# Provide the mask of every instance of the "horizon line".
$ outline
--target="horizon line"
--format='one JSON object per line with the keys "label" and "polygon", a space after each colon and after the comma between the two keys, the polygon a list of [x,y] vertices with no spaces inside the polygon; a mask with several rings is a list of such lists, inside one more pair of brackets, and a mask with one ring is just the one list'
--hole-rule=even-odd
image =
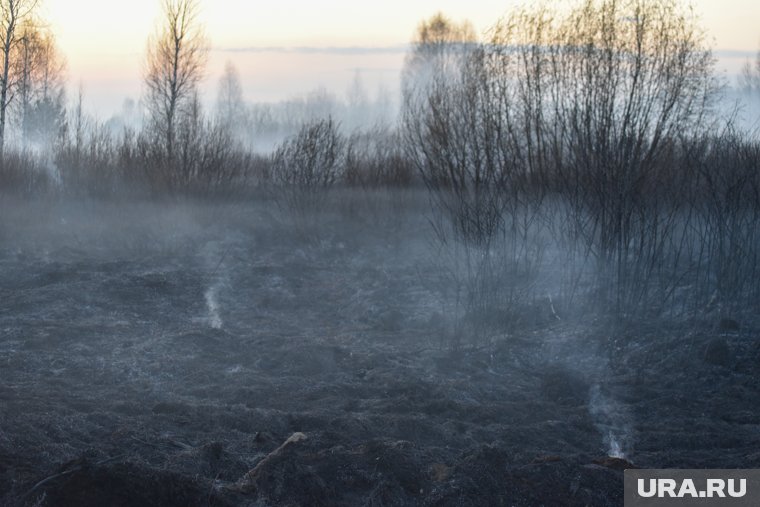
{"label": "horizon line", "polygon": [[409,48],[409,44],[397,44],[385,46],[306,46],[302,45],[296,46],[253,46],[231,47],[215,47],[209,48],[213,51],[219,52],[240,53],[290,53],[313,54],[329,54],[352,55],[375,54],[402,54],[407,52]]}

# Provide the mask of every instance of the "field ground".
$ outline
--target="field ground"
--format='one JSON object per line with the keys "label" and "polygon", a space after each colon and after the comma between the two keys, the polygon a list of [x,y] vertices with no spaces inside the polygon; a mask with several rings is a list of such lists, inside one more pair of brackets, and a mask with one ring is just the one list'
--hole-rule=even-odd
{"label": "field ground", "polygon": [[[265,204],[193,205],[185,203],[4,205],[0,217],[0,503],[7,505],[91,506],[326,505],[622,505],[622,469],[631,466],[662,468],[760,468],[760,353],[757,330],[748,322],[667,325],[655,322],[613,327],[603,319],[551,319],[494,336],[454,352],[449,346],[455,327],[440,293],[445,280],[430,259],[432,250],[426,218],[407,205],[384,216],[382,209],[395,206],[378,198],[347,212],[289,219]],[[299,431],[307,438],[280,447]]]}

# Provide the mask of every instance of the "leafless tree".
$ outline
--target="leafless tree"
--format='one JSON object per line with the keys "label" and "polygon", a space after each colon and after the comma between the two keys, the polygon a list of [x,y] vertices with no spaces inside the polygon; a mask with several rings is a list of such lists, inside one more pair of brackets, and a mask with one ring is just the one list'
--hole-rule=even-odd
{"label": "leafless tree", "polygon": [[243,121],[245,113],[245,106],[239,72],[232,62],[227,62],[225,66],[225,70],[220,80],[217,98],[217,115],[219,123],[232,131],[242,128]]}
{"label": "leafless tree", "polygon": [[169,165],[174,163],[177,132],[180,116],[191,113],[193,99],[198,84],[202,78],[207,58],[207,42],[198,19],[199,6],[197,0],[162,0],[163,16],[156,33],[149,41],[146,59],[145,81],[147,89],[146,102],[156,134],[160,136]]}
{"label": "leafless tree", "polygon": [[743,97],[744,105],[747,108],[745,113],[750,127],[757,129],[760,125],[760,51],[758,51],[753,60],[747,60],[743,66],[738,79],[738,88]]}
{"label": "leafless tree", "polygon": [[477,43],[471,26],[466,22],[457,24],[437,13],[431,19],[420,24],[411,52],[407,59],[402,77],[403,104],[402,111],[403,134],[408,157],[416,166],[425,184],[429,187],[436,206],[453,220],[457,231],[468,241],[484,242],[500,225],[503,202],[500,187],[502,174],[495,159],[489,156],[488,150],[497,146],[486,138],[496,132],[487,123],[490,117],[487,95],[482,85],[485,80],[481,46]]}
{"label": "leafless tree", "polygon": [[361,71],[357,69],[354,74],[354,78],[346,91],[346,119],[348,131],[352,131],[368,125],[371,121],[371,105],[370,100],[365,88],[362,76]]}
{"label": "leafless tree", "polygon": [[739,78],[739,86],[742,91],[749,93],[757,94],[760,93],[760,52],[758,52],[753,61],[746,61],[742,68]]}
{"label": "leafless tree", "polygon": [[81,156],[84,140],[84,136],[86,128],[86,119],[84,113],[84,85],[80,82],[78,89],[76,102],[71,115],[73,121],[72,130],[72,144],[75,163],[78,164]]}
{"label": "leafless tree", "polygon": [[431,219],[442,248],[440,271],[448,274],[456,310],[461,316],[460,322],[474,338],[485,338],[490,326],[504,324],[518,313],[514,311],[518,302],[529,300],[544,248],[536,240],[540,228],[536,218],[541,196],[528,191],[526,174],[528,170],[517,149],[523,141],[524,131],[510,108],[501,103],[502,96],[489,47],[476,41],[469,23],[456,24],[438,14],[420,26],[403,74],[403,93],[402,128],[407,156],[415,165],[429,192],[433,206]]}
{"label": "leafless tree", "polygon": [[3,156],[6,137],[6,127],[8,107],[12,101],[17,77],[13,71],[13,60],[15,59],[21,37],[18,29],[23,23],[34,15],[38,0],[1,0],[0,5],[0,56],[2,60],[2,69],[0,69],[0,160]]}
{"label": "leafless tree", "polygon": [[424,105],[432,87],[438,86],[452,79],[459,79],[462,63],[478,42],[471,24],[466,21],[459,23],[454,22],[441,13],[437,14],[419,24],[413,40],[411,50],[406,59],[402,75],[402,98],[404,111],[413,111]]}
{"label": "leafless tree", "polygon": [[460,49],[462,45],[477,42],[477,37],[472,26],[469,21],[455,22],[440,12],[421,22],[418,26],[412,42],[412,49],[407,59],[405,72],[414,81],[418,81],[418,77],[408,74],[418,71],[420,67],[428,67],[432,64],[440,64],[454,51]]}
{"label": "leafless tree", "polygon": [[26,150],[30,141],[34,141],[39,148],[49,149],[65,123],[65,63],[56,46],[54,36],[49,31],[39,27],[35,24],[27,21],[19,30],[21,34],[16,58],[14,62],[15,73],[18,77],[16,94],[18,98],[15,108],[21,132],[22,150]]}

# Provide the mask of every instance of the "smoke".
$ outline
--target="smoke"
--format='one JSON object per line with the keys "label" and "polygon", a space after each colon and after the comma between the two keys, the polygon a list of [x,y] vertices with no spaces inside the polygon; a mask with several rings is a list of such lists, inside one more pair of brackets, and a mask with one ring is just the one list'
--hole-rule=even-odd
{"label": "smoke", "polygon": [[209,279],[210,284],[207,288],[204,294],[206,306],[206,321],[211,328],[216,329],[222,329],[223,325],[223,320],[221,314],[221,309],[220,294],[228,285],[228,268],[226,262],[229,249],[224,249],[217,241],[212,241],[205,245],[204,252],[204,256],[207,269],[210,274]]}
{"label": "smoke", "polygon": [[597,428],[604,437],[604,443],[607,448],[607,456],[624,459],[632,452],[633,440],[633,432],[630,415],[626,407],[612,398],[609,394],[604,392],[599,384],[595,384],[590,388],[589,399],[589,411]]}
{"label": "smoke", "polygon": [[218,299],[219,283],[208,288],[205,293],[205,298],[208,315],[208,321],[210,326],[214,329],[221,329],[223,324],[219,311],[220,307]]}
{"label": "smoke", "polygon": [[612,431],[609,431],[605,440],[608,445],[608,456],[616,458],[624,459],[626,457],[624,453],[620,442]]}

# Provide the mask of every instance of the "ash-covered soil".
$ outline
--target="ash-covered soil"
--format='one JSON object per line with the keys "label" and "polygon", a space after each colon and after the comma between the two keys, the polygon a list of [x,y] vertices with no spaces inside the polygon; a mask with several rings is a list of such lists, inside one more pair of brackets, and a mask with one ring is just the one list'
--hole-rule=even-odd
{"label": "ash-covered soil", "polygon": [[[760,468],[760,390],[757,335],[749,322],[641,323],[611,326],[602,319],[565,315],[524,319],[523,325],[451,351],[457,328],[441,293],[446,278],[437,267],[425,217],[415,206],[400,207],[389,201],[292,221],[265,204],[6,204],[0,227],[0,504],[49,506],[408,505],[622,505],[622,469],[632,466],[660,468]],[[526,302],[525,311],[545,315],[541,302]]]}

